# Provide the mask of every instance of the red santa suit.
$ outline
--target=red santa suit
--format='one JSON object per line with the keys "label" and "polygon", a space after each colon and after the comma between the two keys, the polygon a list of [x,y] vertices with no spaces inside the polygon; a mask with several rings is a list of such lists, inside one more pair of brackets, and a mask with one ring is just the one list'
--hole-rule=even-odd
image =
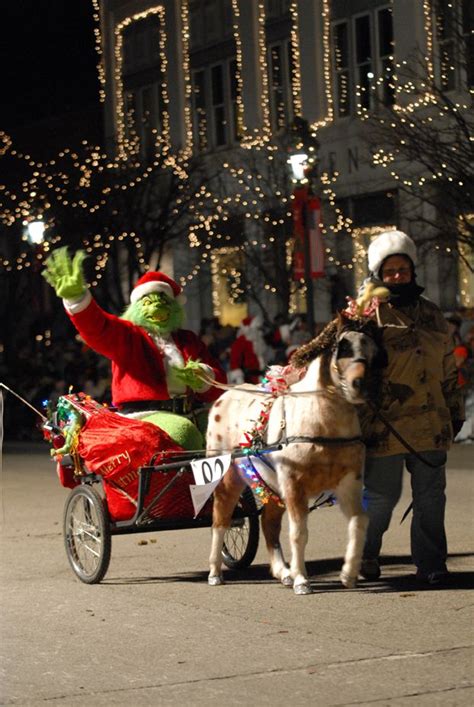
{"label": "red santa suit", "polygon": [[230,369],[228,377],[230,382],[239,384],[245,381],[253,383],[258,383],[261,375],[266,367],[267,357],[267,347],[261,330],[262,320],[257,316],[255,317],[248,317],[243,320],[236,339],[231,347],[230,354]]}
{"label": "red santa suit", "polygon": [[[185,395],[188,391],[184,385],[172,377],[170,369],[171,365],[183,365],[190,359],[199,360],[205,369],[216,381],[225,382],[226,376],[219,364],[210,354],[204,343],[191,331],[180,329],[165,337],[155,337],[140,326],[103,311],[88,292],[79,303],[64,302],[71,320],[81,336],[90,347],[112,361],[112,400],[114,405],[120,408],[131,402],[163,400]],[[196,399],[205,403],[214,401],[222,392],[214,387],[206,386],[198,393],[193,393]]]}

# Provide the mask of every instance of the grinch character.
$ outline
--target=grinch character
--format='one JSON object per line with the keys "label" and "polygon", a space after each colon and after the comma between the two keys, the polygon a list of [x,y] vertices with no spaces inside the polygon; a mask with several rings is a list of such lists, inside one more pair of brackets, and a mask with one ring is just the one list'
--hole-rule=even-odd
{"label": "grinch character", "polygon": [[130,304],[121,318],[103,310],[92,297],[86,283],[83,270],[84,252],[79,250],[72,259],[65,247],[54,251],[45,264],[44,277],[62,299],[70,319],[85,342],[94,350],[112,361],[112,402],[119,412],[157,424],[185,449],[200,449],[204,447],[203,433],[206,415],[194,416],[194,423],[184,415],[192,409],[213,402],[220,394],[219,389],[211,386],[210,381],[226,382],[225,373],[204,344],[193,332],[182,328],[184,313],[180,298],[181,288],[173,279],[161,272],[149,271],[139,279],[131,293]]}

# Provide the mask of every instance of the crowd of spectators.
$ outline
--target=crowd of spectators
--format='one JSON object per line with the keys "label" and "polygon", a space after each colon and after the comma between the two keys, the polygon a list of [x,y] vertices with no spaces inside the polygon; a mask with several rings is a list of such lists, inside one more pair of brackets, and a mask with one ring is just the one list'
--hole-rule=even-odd
{"label": "crowd of spectators", "polygon": [[[110,363],[86,346],[78,337],[73,335],[66,340],[23,343],[8,367],[4,360],[0,360],[0,380],[44,414],[47,401],[53,406],[59,397],[71,391],[83,391],[102,403],[110,404]],[[455,346],[455,355],[459,371],[459,381],[466,391],[468,421],[458,437],[468,441],[474,441],[473,419],[474,415],[474,324],[472,319],[464,318],[458,313],[446,314]],[[280,314],[275,317],[272,323],[263,324],[262,332],[267,344],[265,365],[285,365],[296,348],[311,339],[304,318],[300,315],[289,317]],[[15,440],[40,440],[42,436],[40,429],[41,418],[12,395],[4,391],[4,438]],[[231,348],[239,333],[239,328],[221,324],[216,316],[202,320],[199,334],[227,373],[230,369]]]}
{"label": "crowd of spectators", "polygon": [[[110,374],[108,361],[97,355],[76,338],[72,338],[66,341],[49,342],[44,340],[39,343],[34,341],[29,344],[24,343],[8,366],[4,361],[1,365],[1,380],[13,391],[30,403],[35,409],[44,414],[48,400],[53,407],[60,396],[72,391],[84,391],[101,402],[110,403]],[[3,419],[5,439],[28,440],[39,440],[43,437],[40,430],[41,418],[11,393],[4,391]]]}
{"label": "crowd of spectators", "polygon": [[474,324],[471,310],[468,317],[464,316],[460,313],[450,313],[446,315],[446,318],[451,335],[453,339],[453,350],[458,372],[458,382],[464,392],[466,412],[466,420],[461,430],[457,436],[455,441],[462,442],[474,442]]}

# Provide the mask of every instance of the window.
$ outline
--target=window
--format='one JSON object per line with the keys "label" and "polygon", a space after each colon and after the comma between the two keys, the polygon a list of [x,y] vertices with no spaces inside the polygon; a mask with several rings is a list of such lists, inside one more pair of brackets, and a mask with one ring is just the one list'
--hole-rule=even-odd
{"label": "window", "polygon": [[466,0],[456,3],[451,0],[437,0],[435,6],[436,28],[436,34],[438,46],[438,68],[440,85],[443,90],[451,90],[464,84],[471,88],[474,84],[474,5],[472,0]]}
{"label": "window", "polygon": [[347,21],[334,26],[333,31],[333,52],[334,56],[333,61],[336,74],[336,112],[339,117],[343,117],[349,115],[351,111],[351,93],[350,78],[349,55],[349,26]]}
{"label": "window", "polygon": [[291,4],[290,0],[265,0],[265,14],[267,18],[279,18],[289,13]]}
{"label": "window", "polygon": [[[458,257],[458,284],[459,300],[458,305],[468,307],[472,307],[474,303],[474,256],[472,252],[468,247],[466,242],[462,242],[459,248],[461,257]],[[474,214],[464,214],[463,217],[458,219],[458,226],[461,236],[467,241],[469,237],[469,227],[474,227]]]}
{"label": "window", "polygon": [[228,62],[229,77],[231,112],[231,119],[230,123],[231,137],[231,142],[237,142],[243,134],[243,117],[242,112],[239,108],[238,100],[239,94],[239,88],[237,78],[237,73],[238,69],[236,60],[235,59]]}
{"label": "window", "polygon": [[381,100],[384,105],[392,105],[394,102],[395,91],[392,79],[393,71],[393,53],[394,49],[392,12],[392,8],[384,8],[378,11],[377,23],[378,37],[377,47],[378,51],[379,75],[382,79],[381,84]]}
{"label": "window", "polygon": [[453,3],[448,0],[438,0],[436,15],[437,34],[439,46],[439,63],[440,81],[441,85],[444,90],[450,90],[454,88],[456,84],[455,63],[456,63],[455,48],[455,34],[456,22],[455,11]]}
{"label": "window", "polygon": [[398,196],[396,191],[374,193],[360,196],[337,200],[336,204],[345,217],[349,217],[352,222],[351,234],[343,230],[337,236],[335,251],[336,259],[342,266],[338,275],[343,282],[347,292],[351,293],[357,291],[363,280],[367,275],[367,263],[366,252],[372,239],[382,231],[395,229],[397,221],[397,206]]}
{"label": "window", "polygon": [[212,281],[214,308],[214,314],[219,317],[220,324],[238,327],[243,319],[247,314],[247,307],[243,285],[245,266],[244,256],[238,247],[226,247],[213,250],[214,258],[212,272]]}
{"label": "window", "polygon": [[153,20],[142,20],[132,23],[129,27],[125,29],[123,39],[123,69],[124,75],[128,75],[152,66],[159,65],[160,61],[159,46],[160,33],[159,20],[154,18]]}
{"label": "window", "polygon": [[371,86],[373,85],[374,75],[372,56],[371,23],[369,14],[355,19],[355,70],[356,74],[355,78],[359,94],[359,103],[362,108],[370,109],[373,98],[371,91]]}
{"label": "window", "polygon": [[238,109],[238,84],[236,76],[237,66],[236,60],[233,58],[193,72],[193,125],[195,146],[201,151],[206,149],[228,146],[237,142],[242,129],[241,118]]}
{"label": "window", "polygon": [[271,117],[272,129],[275,131],[281,130],[290,124],[293,116],[293,107],[291,82],[292,72],[292,50],[290,41],[286,40],[285,41],[273,44],[268,48],[268,64],[270,97]]}
{"label": "window", "polygon": [[232,35],[233,18],[232,13],[232,0],[191,0],[189,5],[190,21],[190,46],[191,50],[197,49],[217,43]]}
{"label": "window", "polygon": [[147,161],[151,161],[155,155],[157,137],[161,133],[163,118],[163,105],[160,85],[155,83],[130,90],[125,92],[126,120],[126,133],[129,140],[138,138],[140,142],[140,155]]}
{"label": "window", "polygon": [[224,64],[219,64],[211,68],[211,96],[212,114],[213,144],[217,147],[226,145],[227,141],[227,119],[224,92],[225,94],[224,77]]}
{"label": "window", "polygon": [[474,3],[470,0],[463,0],[462,7],[462,29],[464,49],[464,60],[467,86],[471,88],[474,86]]}
{"label": "window", "polygon": [[369,110],[373,108],[377,100],[386,105],[391,105],[394,101],[394,87],[392,82],[393,66],[393,23],[391,7],[381,7],[371,13],[355,16],[350,19],[334,22],[332,26],[332,55],[335,109],[337,117],[346,117],[354,112],[355,107]]}
{"label": "window", "polygon": [[164,82],[160,61],[160,23],[158,17],[154,17],[136,21],[124,30],[123,39],[123,78],[126,138],[134,143],[138,138],[141,157],[146,161],[152,160],[155,154],[157,137],[161,134],[163,122],[164,103],[162,86]]}
{"label": "window", "polygon": [[193,121],[194,143],[198,148],[200,152],[207,148],[207,131],[206,108],[206,73],[203,69],[195,72],[193,76]]}

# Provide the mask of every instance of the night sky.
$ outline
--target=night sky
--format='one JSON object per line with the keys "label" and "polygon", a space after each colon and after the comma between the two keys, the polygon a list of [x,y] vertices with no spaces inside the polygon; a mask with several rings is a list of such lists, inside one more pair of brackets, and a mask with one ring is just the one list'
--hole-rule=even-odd
{"label": "night sky", "polygon": [[0,21],[0,58],[2,70],[2,98],[0,106],[0,128],[8,132],[36,121],[60,114],[78,110],[85,106],[98,105],[97,54],[95,48],[92,0],[10,0],[3,3]]}

